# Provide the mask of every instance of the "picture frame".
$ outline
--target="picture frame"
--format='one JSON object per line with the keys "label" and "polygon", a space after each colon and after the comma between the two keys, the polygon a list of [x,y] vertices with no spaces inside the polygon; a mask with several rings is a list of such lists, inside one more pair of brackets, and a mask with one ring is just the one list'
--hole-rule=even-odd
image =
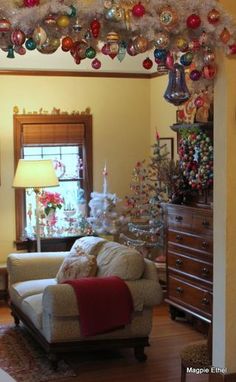
{"label": "picture frame", "polygon": [[164,137],[160,138],[160,144],[162,145],[166,145],[166,150],[168,153],[168,159],[173,160],[174,158],[174,138],[172,137]]}

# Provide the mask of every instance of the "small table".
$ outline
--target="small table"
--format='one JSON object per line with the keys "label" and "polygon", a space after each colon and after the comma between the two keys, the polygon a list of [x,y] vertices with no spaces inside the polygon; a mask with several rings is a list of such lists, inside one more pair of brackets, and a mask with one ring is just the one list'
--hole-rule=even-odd
{"label": "small table", "polygon": [[0,276],[2,276],[3,277],[4,285],[3,289],[0,289],[0,298],[4,298],[6,302],[8,298],[8,274],[6,264],[1,264],[0,262]]}

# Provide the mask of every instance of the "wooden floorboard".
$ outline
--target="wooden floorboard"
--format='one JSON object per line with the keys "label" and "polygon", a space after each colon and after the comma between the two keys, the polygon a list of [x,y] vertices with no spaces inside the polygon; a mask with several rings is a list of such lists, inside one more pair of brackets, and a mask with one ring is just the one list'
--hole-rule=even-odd
{"label": "wooden floorboard", "polygon": [[[172,321],[169,316],[168,311],[168,306],[164,304],[154,310],[153,328],[150,338],[150,347],[145,350],[148,357],[146,363],[137,363],[133,355],[133,351],[128,349],[117,352],[100,352],[85,354],[67,354],[65,357],[67,361],[77,373],[78,377],[64,379],[60,379],[60,382],[155,382],[180,382],[180,363],[179,352],[184,346],[193,341],[197,341],[204,338],[202,334],[194,329],[190,324],[183,321]],[[12,322],[10,311],[4,302],[0,302],[0,324],[4,324]],[[188,374],[186,382],[208,382],[208,375],[196,375]]]}

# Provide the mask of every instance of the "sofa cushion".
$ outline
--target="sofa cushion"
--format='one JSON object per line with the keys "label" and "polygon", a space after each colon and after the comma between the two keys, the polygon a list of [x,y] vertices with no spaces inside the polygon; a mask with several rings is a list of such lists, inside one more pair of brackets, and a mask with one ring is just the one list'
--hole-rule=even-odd
{"label": "sofa cushion", "polygon": [[77,245],[77,247],[73,249],[69,255],[65,258],[56,276],[57,282],[62,284],[66,280],[83,278],[86,277],[92,277],[96,275],[97,269],[96,257],[92,255],[87,255],[82,249],[82,248]]}
{"label": "sofa cushion", "polygon": [[99,237],[91,236],[87,236],[76,240],[73,245],[70,251],[71,254],[75,254],[77,251],[78,246],[81,249],[88,255],[90,255],[97,256],[99,251],[102,246],[106,241],[105,239]]}
{"label": "sofa cushion", "polygon": [[97,257],[97,261],[98,269],[97,276],[117,276],[125,280],[135,280],[140,279],[144,271],[145,264],[142,255],[136,250],[130,247],[113,242],[107,242],[103,244]]}
{"label": "sofa cushion", "polygon": [[57,283],[56,279],[52,279],[48,279],[34,280],[24,281],[17,283],[13,284],[9,289],[10,297],[13,303],[19,306],[21,305],[22,300],[32,295],[35,295],[43,292],[46,287],[50,285],[56,285]]}
{"label": "sofa cushion", "polygon": [[33,295],[25,298],[22,302],[21,308],[24,313],[32,322],[36,327],[37,329],[41,329],[42,327],[42,298],[43,294],[41,293],[39,294]]}

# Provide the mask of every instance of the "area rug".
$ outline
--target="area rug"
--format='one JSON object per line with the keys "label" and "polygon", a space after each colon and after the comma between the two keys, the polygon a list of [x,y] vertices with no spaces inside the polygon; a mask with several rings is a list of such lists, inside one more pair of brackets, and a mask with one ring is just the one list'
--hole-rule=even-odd
{"label": "area rug", "polygon": [[46,354],[37,343],[30,335],[24,326],[15,327],[14,325],[0,325],[0,367],[4,370],[18,382],[43,382],[56,381],[62,378],[77,376],[73,371],[63,360],[59,360],[57,372],[53,370]]}

